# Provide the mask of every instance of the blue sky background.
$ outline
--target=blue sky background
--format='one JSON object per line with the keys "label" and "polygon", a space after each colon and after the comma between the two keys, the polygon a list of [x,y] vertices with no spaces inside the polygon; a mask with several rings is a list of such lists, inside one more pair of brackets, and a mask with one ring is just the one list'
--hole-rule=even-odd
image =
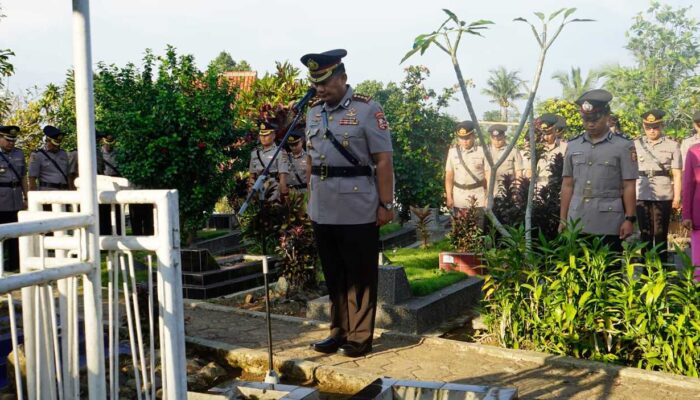
{"label": "blue sky background", "polygon": [[[167,43],[176,46],[179,53],[192,53],[202,68],[222,50],[230,52],[234,59],[246,59],[260,75],[274,69],[274,62],[288,60],[300,67],[299,57],[308,52],[318,52],[334,48],[346,48],[349,54],[345,61],[351,84],[370,79],[385,81],[401,81],[404,66],[398,62],[411,47],[414,37],[437,27],[445,17],[442,8],[449,8],[464,20],[490,19],[496,23],[485,34],[485,38],[467,37],[462,42],[460,60],[466,78],[473,80],[477,87],[471,92],[479,117],[485,111],[498,108],[480,93],[490,71],[500,65],[520,71],[522,79],[532,80],[538,49],[528,25],[511,21],[520,15],[533,21],[532,11],[551,12],[563,7],[577,7],[576,18],[594,18],[597,22],[570,24],[549,52],[538,97],[542,99],[560,94],[560,86],[550,78],[553,72],[579,66],[584,72],[605,64],[629,64],[631,60],[625,48],[625,33],[635,15],[649,6],[649,2],[637,0],[596,1],[584,0],[565,1],[549,0],[528,1],[516,0],[356,1],[348,2],[224,0],[95,0],[91,2],[93,60],[122,65],[130,61],[139,64],[145,48],[150,48],[161,55]],[[9,81],[9,88],[17,93],[35,85],[42,87],[51,82],[62,82],[71,63],[71,2],[63,0],[0,0],[6,18],[0,22],[0,48],[10,48],[17,54],[12,59],[16,73]],[[432,49],[423,56],[410,59],[408,63],[427,65],[432,74],[427,84],[436,90],[456,83],[450,62],[444,53]],[[448,111],[462,120],[467,114],[462,102],[455,102]],[[665,1],[673,6],[689,6],[696,2],[689,0]],[[690,10],[693,17],[700,20],[700,6]]]}

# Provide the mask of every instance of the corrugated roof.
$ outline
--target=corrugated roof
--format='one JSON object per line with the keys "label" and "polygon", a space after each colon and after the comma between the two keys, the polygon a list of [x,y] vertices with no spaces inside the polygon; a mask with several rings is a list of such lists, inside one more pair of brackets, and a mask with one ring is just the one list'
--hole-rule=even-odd
{"label": "corrugated roof", "polygon": [[222,74],[229,82],[231,86],[238,86],[241,90],[246,91],[250,90],[257,79],[257,71],[227,71]]}

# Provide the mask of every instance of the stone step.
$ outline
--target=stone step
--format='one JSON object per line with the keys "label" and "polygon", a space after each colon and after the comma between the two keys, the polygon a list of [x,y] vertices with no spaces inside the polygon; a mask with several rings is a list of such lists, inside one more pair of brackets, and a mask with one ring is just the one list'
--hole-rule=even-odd
{"label": "stone step", "polygon": [[[184,298],[201,300],[219,297],[231,294],[263,285],[264,281],[262,272],[252,274],[207,285],[189,285],[183,284],[183,294]],[[268,279],[272,282],[276,281],[278,274],[277,269],[272,269],[268,275]]]}
{"label": "stone step", "polygon": [[[262,266],[260,261],[252,261],[229,265],[223,265],[218,269],[199,272],[183,272],[182,276],[183,284],[195,286],[206,286],[247,276],[250,276],[262,272]],[[276,262],[271,260],[269,268],[274,268]]]}

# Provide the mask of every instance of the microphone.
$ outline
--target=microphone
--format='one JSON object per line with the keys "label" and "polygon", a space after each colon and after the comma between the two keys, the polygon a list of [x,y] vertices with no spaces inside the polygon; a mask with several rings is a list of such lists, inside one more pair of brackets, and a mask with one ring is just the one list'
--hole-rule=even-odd
{"label": "microphone", "polygon": [[316,89],[314,87],[310,87],[307,91],[303,98],[296,103],[293,107],[293,108],[296,112],[300,112],[301,110],[306,104],[310,99],[314,97],[316,93]]}

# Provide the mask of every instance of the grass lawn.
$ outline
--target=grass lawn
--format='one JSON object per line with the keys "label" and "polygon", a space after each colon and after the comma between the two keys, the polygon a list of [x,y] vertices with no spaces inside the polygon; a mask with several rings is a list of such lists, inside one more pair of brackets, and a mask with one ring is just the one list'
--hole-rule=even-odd
{"label": "grass lawn", "polygon": [[467,275],[459,272],[446,272],[439,270],[438,266],[439,262],[439,253],[442,251],[450,251],[450,246],[447,238],[443,240],[433,243],[426,249],[406,249],[408,248],[399,249],[394,252],[388,252],[387,255],[393,264],[403,266],[406,272],[413,296],[424,296],[464,279],[468,277]]}
{"label": "grass lawn", "polygon": [[[101,257],[101,272],[102,286],[107,288],[108,282],[106,257],[106,253],[103,253]],[[147,255],[151,252],[138,250],[133,252],[133,256],[135,261],[147,265]],[[137,283],[143,283],[147,282],[148,276],[147,270],[137,270],[135,267],[135,275]],[[123,276],[120,272],[119,280],[120,290],[121,290],[123,283]],[[153,256],[153,265],[154,271],[157,264],[155,254],[151,253]]]}
{"label": "grass lawn", "polygon": [[231,232],[228,230],[219,230],[207,229],[205,230],[201,230],[197,231],[196,235],[196,239],[197,241],[201,241],[211,239],[225,235]]}
{"label": "grass lawn", "polygon": [[387,224],[380,227],[379,236],[381,237],[388,234],[393,233],[403,228],[402,227],[399,223],[395,223],[393,222],[388,224]]}

